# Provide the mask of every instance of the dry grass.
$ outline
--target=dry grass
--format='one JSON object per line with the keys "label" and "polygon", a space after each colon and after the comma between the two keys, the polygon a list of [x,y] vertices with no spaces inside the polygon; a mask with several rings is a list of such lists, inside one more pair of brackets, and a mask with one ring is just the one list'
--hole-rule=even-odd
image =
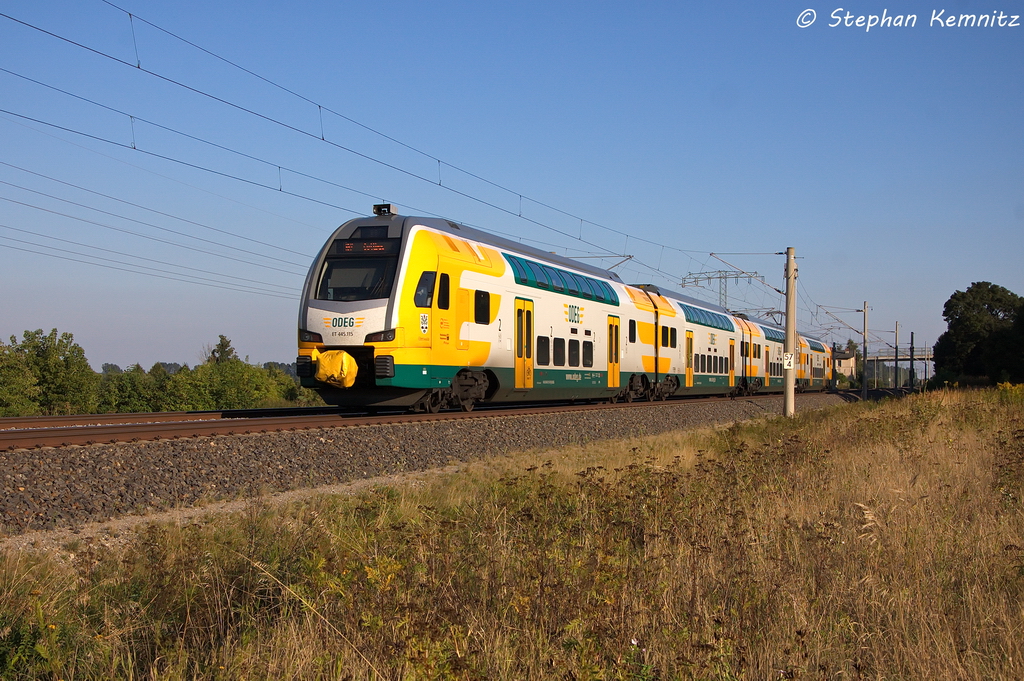
{"label": "dry grass", "polygon": [[71,565],[28,554],[0,555],[0,678],[421,679],[777,679],[1024,679],[1024,505],[1024,414],[1018,401],[990,391],[937,393],[878,405],[859,405],[694,434],[675,434],[498,458],[427,486],[377,489],[356,499],[321,497],[274,511],[255,502],[242,514],[200,526],[150,525],[131,548],[112,551],[82,545]]}

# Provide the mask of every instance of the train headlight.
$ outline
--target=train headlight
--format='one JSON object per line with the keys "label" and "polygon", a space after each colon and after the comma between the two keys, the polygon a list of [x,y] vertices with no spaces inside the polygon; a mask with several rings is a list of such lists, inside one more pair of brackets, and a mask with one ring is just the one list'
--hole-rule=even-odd
{"label": "train headlight", "polygon": [[395,341],[396,333],[394,329],[372,333],[367,335],[364,342],[368,343],[387,342]]}
{"label": "train headlight", "polygon": [[299,332],[299,342],[306,343],[324,343],[321,334],[300,329]]}

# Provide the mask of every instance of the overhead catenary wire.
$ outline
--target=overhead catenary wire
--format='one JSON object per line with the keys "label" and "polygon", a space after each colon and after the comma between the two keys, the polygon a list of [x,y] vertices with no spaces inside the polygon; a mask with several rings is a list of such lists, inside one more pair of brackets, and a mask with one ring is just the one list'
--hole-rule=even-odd
{"label": "overhead catenary wire", "polygon": [[[277,169],[279,174],[283,168],[297,175],[366,196],[376,198],[377,194],[356,189],[265,159],[199,137],[121,110],[29,77],[0,67],[1,71],[87,103],[126,117],[133,123],[139,121],[198,142],[256,161]],[[49,126],[127,148],[160,158],[165,159],[265,188],[275,189],[275,187],[179,160],[139,148],[134,141],[130,146],[111,140],[11,112],[5,112]],[[520,218],[571,239],[596,248],[603,248],[597,244],[532,219],[519,216]],[[637,263],[647,269],[665,276],[670,281],[675,275],[637,259]],[[647,240],[634,237],[635,240],[658,245],[681,253],[693,259],[689,254],[698,251],[686,251]],[[335,205],[291,192],[283,192],[291,195],[331,206]],[[512,215],[509,211],[489,202],[483,202],[487,205]],[[284,191],[280,179],[276,190],[280,192]],[[338,207],[356,214],[361,214],[359,211]],[[421,211],[439,217],[446,217],[429,211]],[[630,235],[626,234],[627,244]]]}
{"label": "overhead catenary wire", "polygon": [[295,296],[287,295],[282,295],[243,288],[239,288],[196,281],[192,279],[160,274],[154,272],[131,269],[122,266],[108,265],[81,259],[58,255],[0,243],[1,247],[45,256],[89,265],[162,279],[194,284],[232,291],[292,300]]}
{"label": "overhead catenary wire", "polygon": [[104,210],[74,201],[5,181],[0,179],[0,184],[2,184],[58,201],[96,212],[101,214],[126,220],[155,229],[220,247],[298,267],[304,267],[304,263],[296,263],[279,258],[240,248],[212,240],[164,227],[116,213]]}
{"label": "overhead catenary wire", "polygon": [[[1,17],[122,65],[126,66],[171,84],[307,137],[324,143],[413,178],[442,188],[457,195],[570,238],[579,240],[571,234],[535,219],[520,215],[515,211],[447,185],[436,184],[432,179],[327,139],[322,139],[316,134],[280,120],[151,70],[134,65],[123,59],[6,14],[0,13]],[[472,175],[515,196],[519,196],[531,202],[572,218],[584,220],[588,224],[619,235],[656,246],[663,246],[679,253],[697,253],[633,235],[586,219],[569,212],[509,189],[478,176]],[[456,166],[445,163],[450,167],[464,172]],[[585,240],[581,240],[593,246],[600,246]]]}
{"label": "overhead catenary wire", "polygon": [[[363,215],[365,212],[324,201],[304,194],[281,189],[277,187],[205,166],[188,162],[177,158],[153,152],[110,139],[14,112],[0,108],[0,112],[20,119],[107,144],[205,172],[260,188],[284,194],[307,201],[351,213],[355,215]],[[297,171],[296,173],[329,185],[346,188],[329,180]],[[446,216],[412,206],[406,206],[427,215],[448,220]],[[526,241],[544,246],[552,246],[562,248],[563,246],[527,237]],[[492,228],[487,231],[500,235],[523,240],[522,235],[513,235]],[[242,155],[274,167],[280,167],[274,162],[237,152]],[[100,154],[107,158],[124,163],[124,160]],[[466,226],[482,228],[472,223],[463,221]],[[82,148],[95,153],[100,153],[87,147]],[[603,257],[615,257],[619,254],[609,254]],[[227,151],[234,152],[235,150],[220,146]],[[358,192],[368,196],[377,196],[364,192]],[[60,137],[54,137],[62,141],[68,142]],[[172,129],[166,128],[172,132],[179,132]],[[198,141],[205,141],[198,138],[192,137]],[[167,177],[157,173],[158,177]],[[139,168],[131,164],[127,164],[132,167]],[[44,87],[51,87],[43,83]],[[72,96],[78,96],[68,93]],[[97,106],[106,106],[101,104]]]}
{"label": "overhead catenary wire", "polygon": [[[172,241],[95,221],[9,198],[0,196],[0,200],[36,210],[52,214],[134,236],[180,248],[246,264],[294,275],[299,272],[291,271],[245,260],[224,254],[217,253],[178,243]],[[128,218],[124,218],[136,222]]]}
{"label": "overhead catenary wire", "polygon": [[[308,254],[286,248],[223,229],[212,226],[165,212],[94,190],[85,187],[24,168],[16,165],[0,161],[1,165],[23,172],[91,194],[166,217],[253,243],[277,250],[306,257]],[[282,260],[291,264],[300,264]]]}
{"label": "overhead catenary wire", "polygon": [[[281,289],[281,293],[291,292],[295,287],[290,285],[276,284],[263,280],[251,279],[202,269],[186,265],[177,264],[164,259],[156,259],[74,241],[12,226],[0,224],[1,228],[68,244],[152,263],[165,267],[171,267],[198,272],[224,278],[229,278],[234,281],[245,281],[260,285]],[[40,247],[53,248],[45,245],[31,243]],[[95,257],[87,254],[79,253],[88,257]]]}
{"label": "overhead catenary wire", "polygon": [[317,230],[321,230],[322,226],[312,225],[292,217],[279,214],[261,207],[255,206],[210,190],[155,171],[100,151],[96,149],[75,142],[59,135],[34,127],[23,121],[12,119],[6,116],[0,115],[0,117],[10,123],[76,148],[131,168],[180,185],[189,189],[203,193],[271,216],[278,219],[287,221]]}
{"label": "overhead catenary wire", "polygon": [[[235,109],[340,149],[414,178],[434,184],[433,180],[403,168],[329,140],[325,138],[321,124],[319,135],[237,103],[148,69],[143,68],[138,59],[134,65],[127,61],[0,12],[0,17],[6,18],[21,25],[123,65],[131,67],[148,75]],[[412,150],[436,160],[439,166],[443,165],[480,180],[515,196],[564,215],[580,220],[581,225],[585,223],[604,230],[629,238],[648,244],[688,255],[699,251],[686,250],[627,233],[583,218],[545,202],[537,200],[480,176],[448,163],[435,156],[423,152],[397,139],[393,138],[288,89],[208,50],[186,40],[150,22],[140,19],[149,25],[191,45],[248,73],[305,100],[318,107],[319,115],[324,110],[341,117]],[[568,238],[596,248],[603,248],[598,244],[582,239],[582,229],[579,237],[538,220],[521,215],[521,208],[517,212],[450,186],[441,185],[447,190],[468,199],[549,230]],[[257,182],[200,166],[152,152],[139,150],[151,156],[171,161],[258,186],[272,188]],[[287,194],[360,215],[362,212],[292,192],[285,192]],[[637,265],[667,279],[675,275],[661,269],[660,265],[652,266],[638,259]],[[93,139],[100,139],[99,137],[51,124],[12,112],[7,113],[77,134],[82,134]],[[295,170],[299,175],[320,181],[329,181]],[[113,7],[127,14],[131,18],[132,14],[112,3],[107,2]],[[102,140],[123,147],[128,146],[109,140]],[[132,124],[136,119],[130,114],[123,114],[128,116]],[[350,187],[342,187],[349,191],[359,192]],[[276,190],[284,190],[280,183]],[[808,313],[814,314],[813,310],[808,309]],[[148,124],[155,124],[146,120]],[[136,146],[133,141],[132,148]]]}
{"label": "overhead catenary wire", "polygon": [[[443,165],[519,198],[519,210],[517,216],[522,218],[522,199],[563,215],[587,224],[624,236],[630,236],[635,239],[653,245],[668,248],[681,253],[696,252],[678,248],[650,240],[598,223],[534,198],[447,161],[372,127],[262,75],[177,34],[157,24],[140,17],[108,0],[101,0],[106,4],[139,21],[216,59],[256,78],[267,84],[316,107],[321,117],[321,141],[325,141],[322,124],[322,112],[326,111],[380,137],[388,140],[437,163],[439,167]],[[437,184],[441,186],[440,177]]]}

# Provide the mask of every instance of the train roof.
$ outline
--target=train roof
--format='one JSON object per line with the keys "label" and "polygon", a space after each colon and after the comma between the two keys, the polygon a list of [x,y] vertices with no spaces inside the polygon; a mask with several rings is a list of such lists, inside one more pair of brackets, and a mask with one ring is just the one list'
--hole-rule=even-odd
{"label": "train roof", "polygon": [[[634,284],[633,286],[659,294],[670,299],[701,307],[705,309],[728,315],[735,318],[740,318],[763,327],[780,332],[784,335],[785,331],[784,327],[772,321],[763,318],[753,317],[733,312],[721,306],[685,295],[671,290],[667,290],[652,284]],[[797,331],[798,335],[806,340],[816,342],[824,347],[825,343],[819,338]]]}
{"label": "train roof", "polygon": [[[626,284],[617,273],[534,247],[472,227],[441,218],[404,216],[396,214],[390,203],[373,207],[376,215],[345,221],[332,235],[330,240],[349,237],[359,226],[380,226],[389,222],[389,237],[397,224],[404,236],[406,226],[422,225],[445,233],[470,239],[552,264],[557,264],[622,284],[654,292],[667,298],[732,317],[740,317],[724,307],[651,284]],[[759,318],[748,318],[743,316],[748,321],[784,332],[783,328],[773,322]],[[797,332],[804,338],[825,345],[820,339]]]}
{"label": "train roof", "polygon": [[563,256],[517,242],[513,240],[495,235],[485,231],[440,218],[417,217],[387,214],[371,217],[354,219],[346,222],[335,231],[331,238],[344,238],[350,235],[360,226],[379,226],[386,222],[393,223],[388,227],[393,227],[395,222],[401,221],[403,234],[406,227],[420,225],[456,236],[466,238],[552,264],[556,264],[565,267],[620,283],[624,283],[617,273]]}
{"label": "train roof", "polygon": [[737,316],[721,306],[674,291],[665,289],[659,286],[651,284],[632,284],[632,286],[653,292],[667,298],[703,308],[709,310],[732,316]]}

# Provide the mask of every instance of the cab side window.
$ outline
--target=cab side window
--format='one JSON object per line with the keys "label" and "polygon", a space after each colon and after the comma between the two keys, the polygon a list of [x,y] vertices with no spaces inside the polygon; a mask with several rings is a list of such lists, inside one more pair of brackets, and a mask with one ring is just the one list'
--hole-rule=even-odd
{"label": "cab side window", "polygon": [[424,271],[421,275],[417,284],[414,296],[414,303],[416,307],[423,308],[430,308],[432,304],[436,277],[436,271]]}
{"label": "cab side window", "polygon": [[448,310],[450,305],[450,281],[448,273],[442,273],[440,276],[437,297],[437,305],[439,309]]}

